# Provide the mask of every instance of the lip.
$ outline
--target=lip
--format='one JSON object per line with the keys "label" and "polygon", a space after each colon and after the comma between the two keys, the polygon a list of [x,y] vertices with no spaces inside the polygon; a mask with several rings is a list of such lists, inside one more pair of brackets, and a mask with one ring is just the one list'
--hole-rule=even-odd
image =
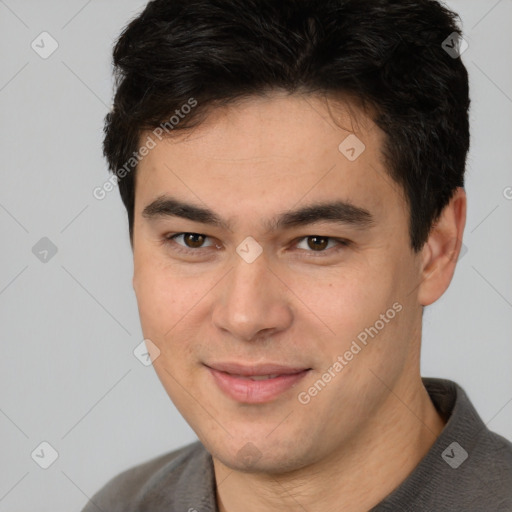
{"label": "lip", "polygon": [[208,367],[215,370],[235,375],[247,376],[270,375],[276,374],[283,375],[295,374],[302,371],[309,369],[303,366],[298,366],[294,367],[269,363],[261,364],[247,365],[231,362],[226,362],[222,363],[214,363],[206,365]]}
{"label": "lip", "polygon": [[[272,401],[289,389],[293,387],[307,375],[311,369],[302,367],[294,367],[272,364],[261,364],[250,366],[242,365],[235,363],[219,363],[212,365],[205,365],[209,371],[218,387],[228,396],[237,402],[254,404]],[[250,376],[277,375],[276,377],[257,381],[249,379]]]}

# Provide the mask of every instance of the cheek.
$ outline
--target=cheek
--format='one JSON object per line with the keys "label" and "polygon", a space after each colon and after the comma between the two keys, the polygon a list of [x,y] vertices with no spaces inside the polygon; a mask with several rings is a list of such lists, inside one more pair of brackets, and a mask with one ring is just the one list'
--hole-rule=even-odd
{"label": "cheek", "polygon": [[179,268],[154,259],[143,260],[140,258],[135,260],[134,284],[143,336],[155,342],[163,355],[167,355],[174,360],[178,357],[188,357],[191,347],[204,319],[199,319],[205,316],[205,306],[208,300],[208,293],[213,287],[214,281],[205,276],[197,275],[183,275]]}
{"label": "cheek", "polygon": [[299,279],[295,278],[293,290],[302,301],[303,305],[298,304],[303,312],[301,316],[312,328],[314,323],[318,329],[317,333],[324,348],[329,353],[343,349],[362,331],[376,322],[381,314],[391,307],[394,301],[390,299],[395,295],[393,282],[389,277],[389,272],[372,271],[367,267],[358,269],[338,268],[327,274],[315,276],[303,276]]}
{"label": "cheek", "polygon": [[141,325],[144,338],[149,339],[158,347],[159,355],[153,362],[153,366],[156,373],[173,402],[182,408],[186,408],[187,393],[183,394],[183,388],[191,389],[194,376],[190,371],[192,366],[188,362],[193,360],[192,348],[194,334],[190,328],[190,323],[194,305],[197,301],[196,294],[192,292],[183,279],[178,278],[168,269],[159,267],[156,263],[135,266],[135,287]]}
{"label": "cheek", "polygon": [[162,338],[168,330],[172,328],[177,307],[183,302],[177,300],[175,284],[164,278],[160,273],[150,266],[137,269],[136,274],[137,285],[136,290],[136,295],[142,328],[145,336]]}
{"label": "cheek", "polygon": [[134,254],[134,288],[138,306],[140,321],[144,337],[153,340],[163,353],[168,349],[173,338],[180,325],[179,321],[191,307],[188,303],[191,301],[182,282],[171,269],[165,267],[162,263],[143,251]]}

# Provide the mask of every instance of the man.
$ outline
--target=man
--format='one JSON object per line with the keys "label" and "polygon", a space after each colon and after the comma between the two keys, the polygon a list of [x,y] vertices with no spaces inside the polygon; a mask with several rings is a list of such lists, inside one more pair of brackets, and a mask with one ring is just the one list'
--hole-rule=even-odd
{"label": "man", "polygon": [[463,169],[469,145],[467,73],[457,53],[461,41],[454,14],[434,1],[352,0],[229,0],[155,0],[126,28],[113,51],[118,85],[112,112],[107,117],[104,149],[111,170],[115,171],[128,216],[134,259],[133,283],[147,347],[156,371],[170,397],[200,441],[121,473],[94,496],[84,511],[272,512],[277,511],[512,511],[512,444],[486,427],[462,389],[451,380],[420,378],[422,309],[441,297],[453,277],[467,216]]}

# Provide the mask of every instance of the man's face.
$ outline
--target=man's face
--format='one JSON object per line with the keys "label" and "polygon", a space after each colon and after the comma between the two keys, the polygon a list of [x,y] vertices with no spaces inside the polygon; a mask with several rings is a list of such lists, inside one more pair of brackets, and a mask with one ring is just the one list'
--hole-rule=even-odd
{"label": "man's face", "polygon": [[[329,105],[338,122],[334,124],[326,102],[316,97],[274,95],[266,99],[255,98],[231,107],[213,110],[205,123],[188,133],[179,133],[157,144],[138,165],[134,219],[134,285],[144,334],[161,352],[152,364],[171,399],[212,455],[230,468],[276,472],[295,469],[333,455],[367,430],[381,407],[385,407],[392,389],[404,388],[420,375],[417,361],[422,311],[414,292],[420,276],[420,258],[409,249],[408,208],[399,187],[386,174],[381,154],[383,133],[360,112],[355,123],[341,105]],[[171,208],[168,199],[212,211],[221,222],[213,225],[205,215],[185,219],[187,209]],[[282,216],[311,206],[347,203],[353,207],[330,208],[295,217]],[[255,373],[281,375],[267,380],[254,380],[239,375]]]}

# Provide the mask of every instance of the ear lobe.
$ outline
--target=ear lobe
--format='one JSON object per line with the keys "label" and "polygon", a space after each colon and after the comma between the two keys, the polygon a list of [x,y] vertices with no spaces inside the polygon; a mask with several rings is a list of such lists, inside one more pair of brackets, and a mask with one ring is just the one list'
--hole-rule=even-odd
{"label": "ear lobe", "polygon": [[449,203],[442,212],[438,220],[431,229],[428,240],[422,250],[421,282],[418,288],[418,302],[424,306],[430,305],[441,297],[448,287],[452,279],[461,249],[463,235],[466,219],[466,209],[467,201],[465,192],[462,187],[458,187]]}

